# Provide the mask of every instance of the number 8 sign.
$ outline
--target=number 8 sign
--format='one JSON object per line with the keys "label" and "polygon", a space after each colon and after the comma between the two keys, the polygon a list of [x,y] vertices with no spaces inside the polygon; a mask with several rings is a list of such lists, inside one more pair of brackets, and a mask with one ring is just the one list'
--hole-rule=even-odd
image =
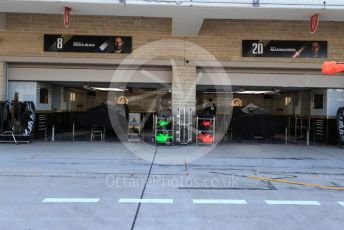
{"label": "number 8 sign", "polygon": [[57,38],[56,44],[56,48],[59,50],[63,49],[63,45],[64,41],[62,37],[58,37],[60,38]]}

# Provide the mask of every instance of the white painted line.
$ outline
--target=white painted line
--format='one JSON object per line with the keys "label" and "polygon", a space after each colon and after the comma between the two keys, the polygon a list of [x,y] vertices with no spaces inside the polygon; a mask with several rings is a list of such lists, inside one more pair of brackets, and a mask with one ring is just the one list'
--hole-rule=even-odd
{"label": "white painted line", "polygon": [[344,201],[339,201],[338,204],[342,206],[344,206]]}
{"label": "white painted line", "polygon": [[137,199],[127,198],[126,198],[119,199],[118,203],[153,203],[160,204],[158,203],[165,204],[169,204],[173,203],[173,199]]}
{"label": "white painted line", "polygon": [[236,200],[220,199],[193,199],[193,203],[196,204],[247,204],[246,200]]}
{"label": "white painted line", "polygon": [[265,200],[266,203],[270,205],[322,205],[317,201],[302,201],[286,200]]}
{"label": "white painted line", "polygon": [[99,201],[99,198],[46,198],[41,202],[46,203],[95,203]]}

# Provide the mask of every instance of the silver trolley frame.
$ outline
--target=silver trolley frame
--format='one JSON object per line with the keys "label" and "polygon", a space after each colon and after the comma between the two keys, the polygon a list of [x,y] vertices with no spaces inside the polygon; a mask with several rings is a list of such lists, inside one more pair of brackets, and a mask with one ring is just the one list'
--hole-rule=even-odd
{"label": "silver trolley frame", "polygon": [[177,107],[176,124],[176,142],[179,144],[191,144],[193,139],[192,132],[193,125],[192,116],[192,108],[190,107],[179,107],[178,109]]}

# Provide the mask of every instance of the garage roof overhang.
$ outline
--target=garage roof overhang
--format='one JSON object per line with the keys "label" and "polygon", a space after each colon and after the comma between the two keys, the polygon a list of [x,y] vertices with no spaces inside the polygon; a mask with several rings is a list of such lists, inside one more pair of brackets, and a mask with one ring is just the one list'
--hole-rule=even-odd
{"label": "garage roof overhang", "polygon": [[[344,21],[344,3],[325,7],[320,4],[306,5],[262,5],[261,3],[259,7],[254,6],[250,0],[251,4],[234,4],[224,3],[220,4],[202,3],[202,1],[195,1],[192,3],[188,1],[178,1],[184,4],[178,5],[165,3],[170,1],[142,1],[97,0],[66,0],[62,1],[56,0],[0,0],[0,12],[4,13],[8,12],[27,13],[58,14],[63,14],[63,10],[65,6],[72,8],[72,14],[79,15],[100,15],[123,16],[170,18],[172,19],[171,34],[177,36],[197,36],[202,26],[204,19],[237,19],[260,20],[308,20],[314,13],[320,13],[321,21]],[[0,31],[4,26],[4,19],[0,15]],[[326,2],[335,2],[339,0],[330,0]]]}

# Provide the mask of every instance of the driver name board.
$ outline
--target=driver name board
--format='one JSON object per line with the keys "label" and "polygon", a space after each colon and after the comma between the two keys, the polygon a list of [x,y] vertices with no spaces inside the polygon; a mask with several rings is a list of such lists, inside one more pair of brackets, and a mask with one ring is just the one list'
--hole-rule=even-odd
{"label": "driver name board", "polygon": [[96,53],[131,53],[132,49],[132,37],[124,36],[98,36],[80,35],[50,34],[48,35],[44,35],[44,52],[73,52]]}
{"label": "driver name board", "polygon": [[327,41],[296,41],[274,40],[242,40],[242,57],[275,57],[298,58],[327,58],[327,50],[328,46]]}

